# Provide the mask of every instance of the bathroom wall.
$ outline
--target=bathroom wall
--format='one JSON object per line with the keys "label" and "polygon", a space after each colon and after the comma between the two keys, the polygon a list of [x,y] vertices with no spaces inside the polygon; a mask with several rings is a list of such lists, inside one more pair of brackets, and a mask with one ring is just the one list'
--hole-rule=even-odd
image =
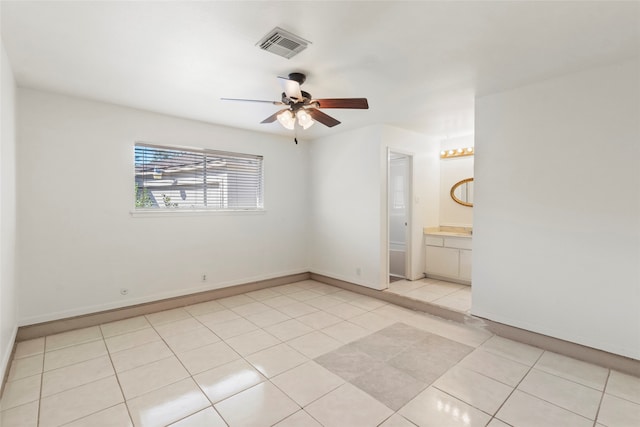
{"label": "bathroom wall", "polygon": [[[455,202],[450,195],[450,191],[453,185],[463,179],[474,177],[474,156],[465,156],[456,158],[440,159],[440,225],[459,226],[469,227],[473,226],[473,208],[461,205]],[[448,139],[441,142],[441,150],[446,150],[471,147],[474,147],[474,135]]]}
{"label": "bathroom wall", "polygon": [[474,237],[473,262],[473,314],[485,318],[633,358],[640,359],[640,201],[638,160],[640,156],[640,61],[631,61],[564,76],[477,99],[476,113]]}

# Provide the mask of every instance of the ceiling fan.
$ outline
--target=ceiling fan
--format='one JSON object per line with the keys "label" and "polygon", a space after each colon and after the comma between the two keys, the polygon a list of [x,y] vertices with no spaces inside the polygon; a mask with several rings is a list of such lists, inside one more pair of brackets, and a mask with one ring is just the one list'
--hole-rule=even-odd
{"label": "ceiling fan", "polygon": [[369,109],[367,98],[339,98],[313,99],[310,93],[301,90],[300,87],[307,78],[303,73],[290,73],[287,78],[283,77],[278,77],[283,90],[281,101],[271,101],[229,98],[221,98],[221,100],[269,103],[288,107],[273,114],[260,123],[271,123],[277,120],[287,129],[291,130],[295,128],[296,121],[303,129],[307,129],[317,121],[329,127],[337,126],[341,122],[319,110],[326,108],[357,109]]}

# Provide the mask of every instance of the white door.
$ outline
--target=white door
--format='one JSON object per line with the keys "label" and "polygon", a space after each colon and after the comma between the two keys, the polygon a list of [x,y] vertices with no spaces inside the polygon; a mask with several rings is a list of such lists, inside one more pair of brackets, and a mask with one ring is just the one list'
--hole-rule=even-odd
{"label": "white door", "polygon": [[405,154],[390,152],[389,159],[388,208],[389,252],[389,273],[391,277],[404,278],[408,277],[408,265],[410,248],[409,241],[409,224],[411,199],[410,192],[410,173],[411,171],[410,156]]}

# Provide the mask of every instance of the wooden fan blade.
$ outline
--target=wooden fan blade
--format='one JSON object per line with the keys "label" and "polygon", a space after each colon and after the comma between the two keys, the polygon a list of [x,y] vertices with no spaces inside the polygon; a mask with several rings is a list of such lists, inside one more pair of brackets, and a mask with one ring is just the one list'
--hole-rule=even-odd
{"label": "wooden fan blade", "polygon": [[259,100],[247,99],[224,98],[220,98],[221,100],[226,101],[237,101],[246,102],[263,103],[267,103],[275,105],[284,105],[282,102],[278,101]]}
{"label": "wooden fan blade", "polygon": [[277,120],[277,116],[282,112],[287,110],[289,109],[284,109],[280,110],[268,117],[261,122],[262,124],[267,123],[271,123]]}
{"label": "wooden fan blade", "polygon": [[281,85],[284,92],[287,97],[295,102],[302,100],[302,95],[299,82],[282,77],[278,77]]}
{"label": "wooden fan blade", "polygon": [[317,103],[319,108],[331,108],[354,109],[369,109],[367,98],[332,98],[330,99],[317,99],[312,101],[312,103]]}
{"label": "wooden fan blade", "polygon": [[334,118],[324,113],[317,109],[313,108],[308,109],[304,110],[311,115],[313,119],[329,127],[332,127],[341,123],[341,122]]}

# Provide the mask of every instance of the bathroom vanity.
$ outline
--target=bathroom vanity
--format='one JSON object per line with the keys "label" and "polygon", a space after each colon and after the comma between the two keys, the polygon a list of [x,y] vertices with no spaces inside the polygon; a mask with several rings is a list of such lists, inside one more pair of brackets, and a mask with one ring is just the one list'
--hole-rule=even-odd
{"label": "bathroom vanity", "polygon": [[427,277],[450,281],[458,283],[471,285],[472,261],[472,237],[471,230],[461,227],[454,230],[450,228],[440,227],[424,228],[425,256],[425,272]]}

